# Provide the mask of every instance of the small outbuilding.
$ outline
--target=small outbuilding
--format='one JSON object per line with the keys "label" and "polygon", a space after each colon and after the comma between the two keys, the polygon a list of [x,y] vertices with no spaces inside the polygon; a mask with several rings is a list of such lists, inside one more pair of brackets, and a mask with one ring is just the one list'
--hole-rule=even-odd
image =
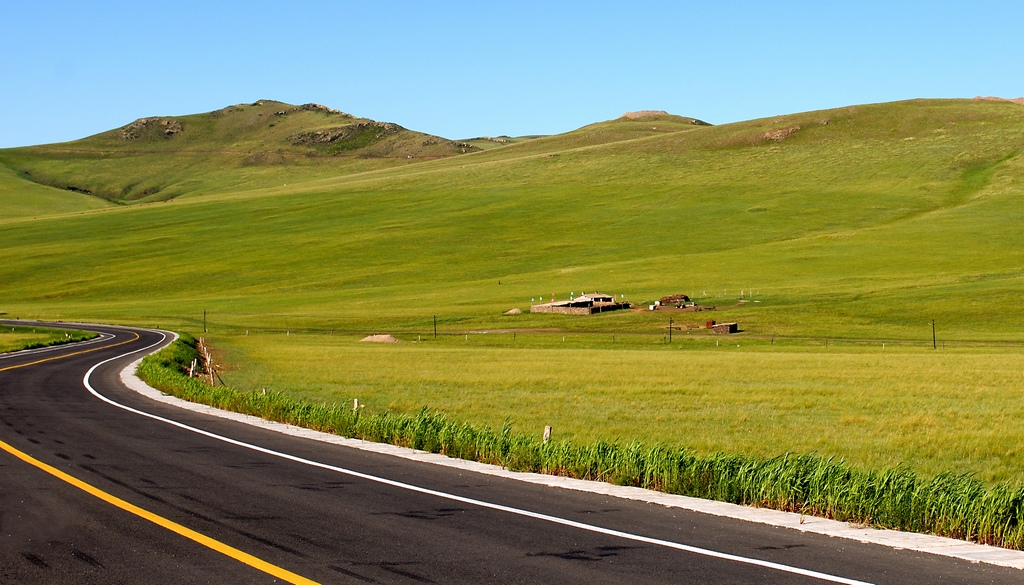
{"label": "small outbuilding", "polygon": [[738,332],[738,324],[734,322],[730,323],[717,323],[714,321],[707,321],[707,329],[709,329],[716,334],[732,334]]}
{"label": "small outbuilding", "polygon": [[615,302],[614,295],[596,293],[584,294],[568,300],[532,305],[530,309],[530,313],[557,313],[564,314],[585,315],[631,308],[630,302]]}
{"label": "small outbuilding", "polygon": [[662,297],[658,302],[663,306],[673,306],[680,307],[692,302],[689,296],[685,294],[678,294]]}

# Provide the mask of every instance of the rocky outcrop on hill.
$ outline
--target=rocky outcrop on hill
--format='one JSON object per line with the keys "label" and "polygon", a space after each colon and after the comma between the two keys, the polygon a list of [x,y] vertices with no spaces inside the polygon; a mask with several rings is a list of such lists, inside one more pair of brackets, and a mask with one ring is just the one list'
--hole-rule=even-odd
{"label": "rocky outcrop on hill", "polygon": [[800,130],[802,126],[796,125],[790,127],[768,131],[762,135],[763,139],[779,142],[785,139],[794,133]]}
{"label": "rocky outcrop on hill", "polygon": [[344,116],[343,117],[353,118],[355,117],[339,110],[333,109],[323,105],[314,103],[309,103],[298,106],[295,110],[314,111]]}
{"label": "rocky outcrop on hill", "polygon": [[[355,116],[320,104],[310,103],[302,105],[280,110],[273,112],[277,116],[284,116],[290,113],[303,111],[320,112],[325,114],[338,116],[350,119],[355,119]],[[256,102],[260,105],[263,105],[263,102]]]}
{"label": "rocky outcrop on hill", "polygon": [[359,146],[365,146],[367,142],[378,140],[406,129],[396,124],[391,123],[370,121],[322,130],[300,133],[290,138],[291,144],[313,146],[334,144],[359,139]]}
{"label": "rocky outcrop on hill", "polygon": [[143,137],[147,135],[158,134],[168,137],[181,133],[183,129],[180,123],[177,120],[155,117],[149,118],[141,118],[125,126],[120,129],[120,135],[123,140],[135,140]]}

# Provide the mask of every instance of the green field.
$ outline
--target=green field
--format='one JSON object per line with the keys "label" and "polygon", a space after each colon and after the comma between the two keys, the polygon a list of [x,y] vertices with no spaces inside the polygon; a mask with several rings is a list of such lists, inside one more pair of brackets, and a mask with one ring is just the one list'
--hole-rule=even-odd
{"label": "green field", "polygon": [[222,375],[228,384],[243,389],[284,390],[301,398],[348,403],[354,398],[371,411],[413,412],[425,405],[437,406],[459,420],[474,420],[498,429],[508,417],[518,432],[539,435],[546,424],[554,427],[556,437],[585,443],[600,439],[684,445],[703,453],[737,452],[765,457],[792,452],[840,456],[859,468],[890,468],[902,463],[927,475],[945,471],[974,472],[984,480],[1024,480],[1021,461],[1024,430],[1015,422],[1024,416],[1024,351],[981,348],[938,351],[906,345],[873,346],[832,343],[828,349],[796,345],[784,348],[742,339],[725,339],[719,347],[708,338],[675,340],[671,347],[656,339],[617,337],[589,335],[517,335],[514,343],[511,334],[431,337],[402,336],[411,343],[389,344],[359,343],[351,337],[315,335],[212,336],[230,363],[243,365]]}
{"label": "green field", "polygon": [[[988,482],[1024,480],[1018,433],[1024,332],[1019,309],[1024,303],[1024,159],[1024,107],[1012,103],[962,100],[920,100],[807,113],[712,127],[674,116],[602,122],[573,132],[436,158],[303,153],[279,139],[305,130],[297,125],[283,134],[204,134],[202,147],[177,148],[162,138],[152,152],[135,153],[109,136],[64,145],[0,151],[0,203],[13,209],[0,222],[0,311],[26,318],[92,320],[165,327],[201,334],[205,309],[211,339],[230,367],[224,379],[245,388],[263,387],[346,403],[357,397],[371,409],[435,407],[465,420],[499,425],[508,417],[525,433],[550,424],[564,437],[657,440],[702,450],[760,454],[815,451],[869,467],[904,463],[922,472],[971,471]],[[737,321],[743,332],[726,338],[678,331],[671,347],[663,342],[668,313],[641,311],[586,317],[502,314],[539,298],[587,291],[621,294],[641,307],[666,294],[686,293],[714,312],[672,314],[676,325]],[[355,342],[369,333],[394,333],[408,343],[385,347]],[[28,179],[93,191],[125,206],[37,185]],[[261,113],[261,106],[245,106],[236,114]],[[941,346],[931,349],[932,320]],[[435,315],[443,339],[432,339]]]}
{"label": "green field", "polygon": [[9,326],[0,326],[0,353],[10,352],[30,348],[43,347],[94,338],[96,334],[89,332],[70,330],[61,330],[37,327]]}

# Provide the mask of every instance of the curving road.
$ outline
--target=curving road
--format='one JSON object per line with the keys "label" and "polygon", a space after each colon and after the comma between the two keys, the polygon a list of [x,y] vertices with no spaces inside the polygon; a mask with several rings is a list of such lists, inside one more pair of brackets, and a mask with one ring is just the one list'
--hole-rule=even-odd
{"label": "curving road", "polygon": [[1023,572],[590,494],[551,488],[297,438],[156,403],[122,386],[118,373],[130,362],[170,341],[164,332],[84,325],[105,335],[92,342],[0,356],[0,583],[606,583],[810,584],[815,583],[1022,583]]}

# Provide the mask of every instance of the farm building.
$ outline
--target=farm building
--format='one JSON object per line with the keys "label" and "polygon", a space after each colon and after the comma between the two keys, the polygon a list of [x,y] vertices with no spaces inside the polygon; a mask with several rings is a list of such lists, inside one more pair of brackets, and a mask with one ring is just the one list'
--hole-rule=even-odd
{"label": "farm building", "polygon": [[663,297],[659,300],[660,306],[669,306],[674,305],[677,307],[685,306],[692,301],[689,296],[685,294],[677,294]]}
{"label": "farm building", "polygon": [[738,332],[738,324],[734,322],[730,323],[716,323],[715,321],[711,320],[706,322],[706,328],[717,334],[730,334]]}
{"label": "farm building", "polygon": [[630,303],[626,302],[616,303],[613,295],[608,295],[597,293],[579,295],[573,299],[534,305],[530,309],[530,313],[554,313],[580,315],[585,315],[630,308]]}

